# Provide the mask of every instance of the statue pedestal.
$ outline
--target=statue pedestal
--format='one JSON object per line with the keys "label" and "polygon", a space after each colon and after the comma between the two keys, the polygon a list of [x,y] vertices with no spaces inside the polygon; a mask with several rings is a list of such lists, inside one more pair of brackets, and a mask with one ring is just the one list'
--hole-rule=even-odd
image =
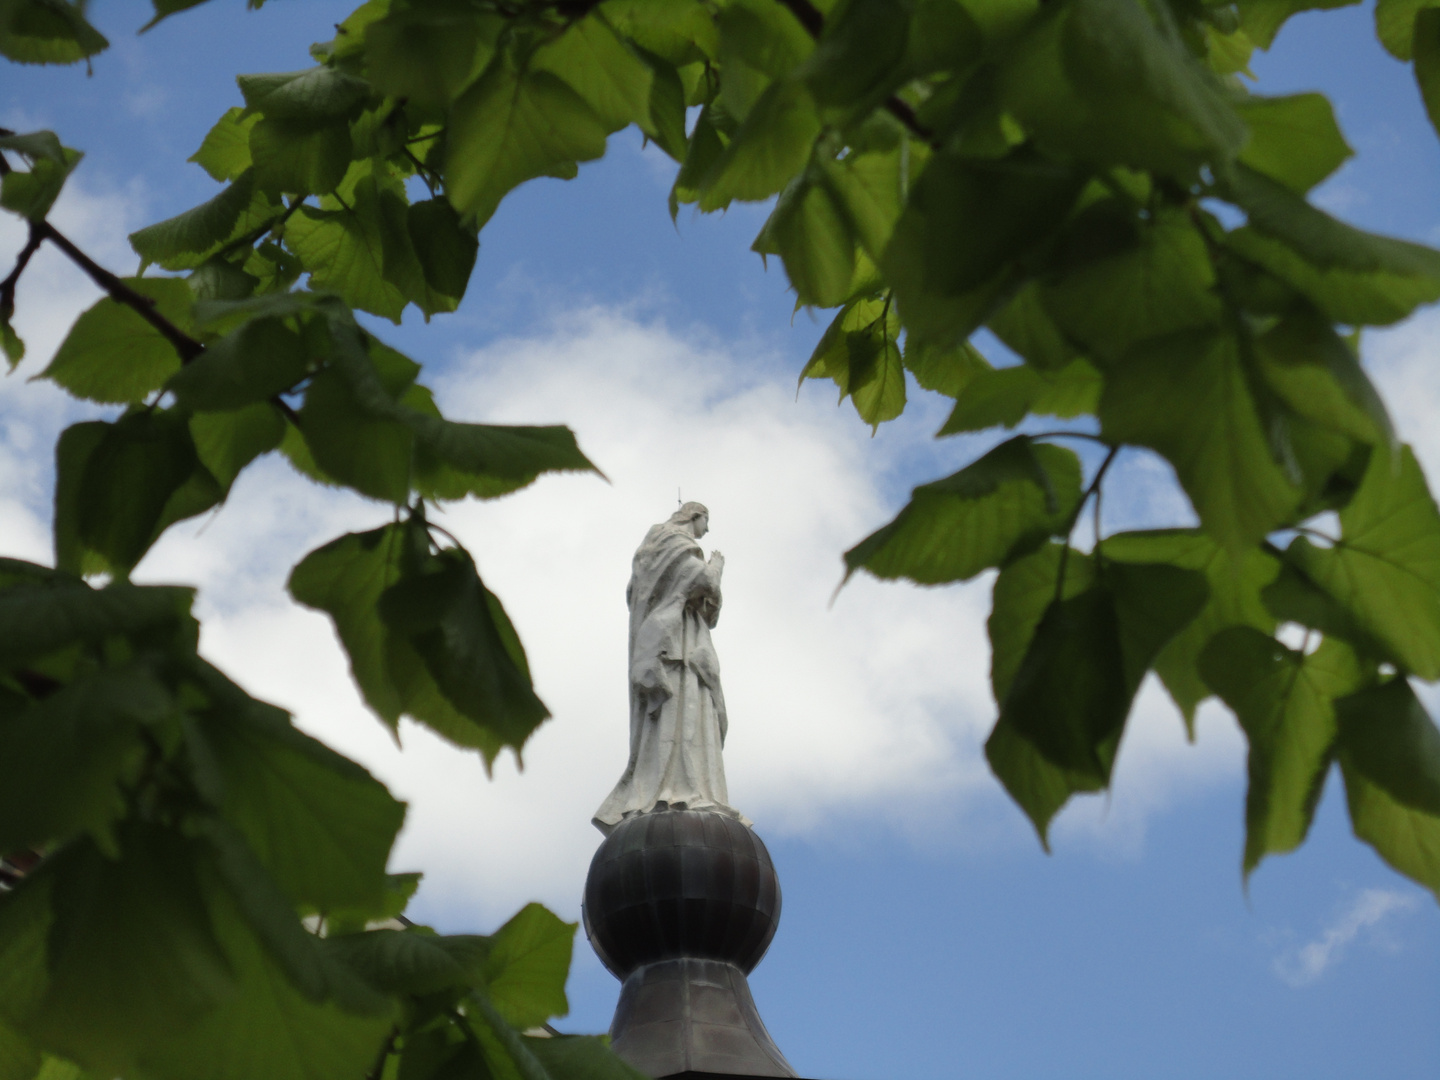
{"label": "statue pedestal", "polygon": [[770,1037],[756,1009],[746,977],[764,955],[778,924],[782,897],[773,864],[759,836],[735,818],[715,812],[668,809],[625,818],[597,849],[587,878],[583,911],[586,932],[601,961],[624,984],[610,1032],[614,1052],[636,1069],[656,1079],[694,1073],[734,1076],[796,1077],[795,1073]]}

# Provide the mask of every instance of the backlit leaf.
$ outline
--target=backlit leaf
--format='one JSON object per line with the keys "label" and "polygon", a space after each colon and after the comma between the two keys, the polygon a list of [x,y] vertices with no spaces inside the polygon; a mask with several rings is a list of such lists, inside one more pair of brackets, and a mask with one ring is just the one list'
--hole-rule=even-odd
{"label": "backlit leaf", "polygon": [[1254,627],[1236,626],[1217,633],[1200,656],[1199,665],[1207,683],[1235,713],[1249,741],[1249,786],[1247,796],[1244,871],[1247,876],[1267,854],[1293,851],[1306,837],[1330,765],[1336,732],[1333,699],[1349,694],[1362,684],[1363,672],[1353,653],[1344,643],[1328,639],[1308,656],[1287,648]]}
{"label": "backlit leaf", "polygon": [[1339,726],[1338,757],[1343,770],[1352,825],[1357,836],[1369,843],[1395,869],[1430,889],[1440,900],[1440,733],[1404,678],[1396,678],[1381,686],[1367,689],[1335,703]]}
{"label": "backlit leaf", "polygon": [[1242,365],[1236,339],[1221,333],[1185,333],[1144,343],[1107,372],[1100,407],[1101,428],[1109,441],[1144,444],[1170,460],[1206,531],[1224,548],[1239,553],[1283,522],[1297,506],[1300,494],[1274,459]]}
{"label": "backlit leaf", "polygon": [[507,62],[496,63],[453,104],[447,129],[445,168],[447,194],[461,216],[482,223],[490,217],[506,193],[527,180],[553,172],[561,166],[598,158],[604,153],[606,128],[589,105],[567,84],[549,72],[516,72]]}
{"label": "backlit leaf", "polygon": [[1390,655],[1409,671],[1428,679],[1440,678],[1440,514],[1412,450],[1403,446],[1397,460],[1378,450],[1373,453],[1362,485],[1350,504],[1340,511],[1341,541],[1323,549],[1302,536],[1293,541],[1285,556],[1351,614],[1360,628],[1386,647]]}
{"label": "backlit leaf", "polygon": [[[162,386],[182,365],[174,345],[130,307],[105,296],[79,316],[42,376],[55,382],[75,396],[106,403],[137,403]],[[193,297],[185,281],[171,278],[128,278],[124,283],[155,302],[157,312],[182,329],[188,328]]]}
{"label": "backlit leaf", "polygon": [[1080,464],[1073,453],[1063,448],[1034,443],[1023,435],[1009,440],[952,476],[915,488],[909,503],[894,520],[846,553],[847,576],[862,567],[883,579],[904,577],[925,585],[967,579],[991,566],[999,566],[1064,529],[1080,497]]}

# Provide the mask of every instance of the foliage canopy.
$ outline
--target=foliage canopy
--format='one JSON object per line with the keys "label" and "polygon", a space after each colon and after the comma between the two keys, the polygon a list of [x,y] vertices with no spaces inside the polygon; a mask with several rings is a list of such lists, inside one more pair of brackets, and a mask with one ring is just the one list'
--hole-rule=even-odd
{"label": "foliage canopy", "polygon": [[[75,396],[124,411],[69,427],[56,443],[55,567],[0,558],[0,847],[23,872],[0,900],[0,1080],[106,1075],[165,1080],[633,1076],[598,1040],[523,1035],[563,1011],[573,927],[532,905],[489,938],[377,927],[401,914],[416,877],[386,873],[404,807],[361,768],[306,736],[199,657],[189,589],[132,585],[128,575],[168,526],[221,505],[240,471],[276,451],[307,476],[388,505],[375,529],[332,539],[293,568],[291,596],[331,616],[367,704],[389,726],[408,716],[491,762],[547,719],[515,630],[465,548],[427,520],[427,505],[512,492],[550,471],[595,469],[567,428],[465,424],[446,419],[415,363],[364,328],[353,314],[439,316],[462,302],[484,226],[510,191],[537,176],[570,178],[630,124],[677,161],[670,211],[776,198],[753,250],[781,259],[800,305],[839,309],[800,377],[832,380],[870,426],[905,410],[907,377],[956,401],[939,437],[1057,417],[1054,432],[1015,434],[952,475],[920,486],[898,516],[844,554],[848,570],[936,585],[998,569],[989,624],[998,719],[985,749],[992,769],[1041,834],[1072,794],[1105,789],[1140,681],[1154,670],[1187,719],[1212,694],[1232,709],[1250,744],[1244,871],[1303,842],[1326,775],[1340,768],[1356,833],[1395,868],[1440,895],[1440,735],[1409,681],[1440,679],[1440,514],[1412,451],[1400,443],[1357,355],[1363,327],[1392,324],[1440,297],[1440,252],[1346,226],[1305,197],[1352,153],[1323,95],[1255,96],[1241,78],[1291,15],[1338,0],[366,0],[299,72],[238,76],[238,99],[190,158],[222,186],[211,200],[133,233],[140,274],[119,278],[77,249],[46,217],[81,154],[50,132],[0,133],[0,207],[27,220],[30,237],[0,289],[0,332],[12,368],[25,352],[11,325],[17,281],[40,244],[55,244],[107,293],[78,319],[43,374]],[[1200,525],[1100,536],[1086,552],[1070,539],[1119,452],[1156,454],[1172,466]],[[77,2],[0,0],[0,52],[16,63],[87,63],[108,46]],[[1414,0],[1378,0],[1376,30],[1440,120],[1440,9]],[[968,340],[987,327],[1021,362],[996,368]],[[204,0],[154,0],[156,22]],[[1306,628],[1298,649],[1276,636],[1287,624]]]}

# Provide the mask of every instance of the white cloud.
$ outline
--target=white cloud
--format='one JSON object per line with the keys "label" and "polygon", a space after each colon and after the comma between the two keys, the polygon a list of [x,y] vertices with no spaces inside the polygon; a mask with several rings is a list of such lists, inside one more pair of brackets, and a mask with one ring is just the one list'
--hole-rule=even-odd
{"label": "white cloud", "polygon": [[1418,459],[1434,486],[1440,476],[1440,429],[1435,422],[1440,413],[1440,378],[1436,378],[1437,362],[1440,358],[1440,308],[1428,308],[1396,328],[1366,332],[1363,348],[1371,374],[1384,399],[1400,437],[1414,446]]}
{"label": "white cloud", "polygon": [[1348,946],[1363,932],[1374,934],[1381,923],[1396,914],[1416,909],[1419,905],[1418,893],[1369,888],[1359,893],[1337,918],[1312,941],[1283,953],[1274,960],[1273,971],[1283,981],[1292,987],[1299,988],[1312,984],[1341,959]]}
{"label": "white cloud", "polygon": [[[198,585],[205,652],[252,692],[290,708],[302,726],[368,765],[412,805],[395,864],[427,870],[423,907],[492,922],[532,897],[574,915],[586,864],[598,840],[588,819],[623,767],[626,752],[625,589],[631,553],[647,527],[673,509],[677,489],[712,508],[712,543],[727,553],[726,609],[716,634],[732,721],[727,761],[732,799],[770,835],[802,834],[825,843],[897,833],[921,844],[1035,843],[1027,824],[989,774],[981,750],[993,716],[985,625],[992,577],[938,590],[856,578],[830,603],[841,574],[840,552],[890,516],[898,476],[904,488],[937,472],[929,416],[887,425],[876,438],[825,391],[795,396],[786,363],[756,363],[757,344],[595,308],[560,317],[533,338],[500,340],[453,365],[436,386],[449,414],[461,419],[570,424],[612,483],[589,476],[550,477],[503,501],[453,507],[441,522],[468,545],[526,641],[539,691],[555,714],[528,746],[523,779],[507,757],[488,781],[477,759],[406,723],[403,753],[361,703],[326,618],[291,604],[283,589],[288,569],[309,549],[345,531],[372,528],[390,519],[388,508],[307,483],[274,458],[244,474],[224,509],[170,530],[136,576]],[[1115,796],[1078,799],[1056,822],[1055,838],[1126,856],[1140,851],[1148,817],[1195,789],[1240,775],[1244,746],[1221,710],[1201,712],[1199,747],[1187,747],[1176,712],[1153,680],[1144,690],[1120,755]],[[57,429],[87,411],[47,385],[11,379],[0,394],[0,551],[47,561],[50,454]],[[19,325],[32,347],[24,371],[36,372],[95,289],[51,253],[41,254],[22,284]],[[133,199],[91,195],[79,186],[56,211],[79,243],[113,265],[126,265],[123,232],[137,223]],[[1112,507],[1128,526],[1175,508],[1167,474],[1138,459],[1119,474],[1138,481],[1136,503]],[[961,464],[975,448],[954,441],[941,448]],[[24,235],[4,224],[0,250],[18,247]]]}

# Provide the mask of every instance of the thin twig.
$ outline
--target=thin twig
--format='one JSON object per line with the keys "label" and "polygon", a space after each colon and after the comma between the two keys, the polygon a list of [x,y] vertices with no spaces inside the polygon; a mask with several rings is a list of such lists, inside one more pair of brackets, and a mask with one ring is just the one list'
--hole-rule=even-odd
{"label": "thin twig", "polygon": [[181,330],[159,312],[154,301],[133,289],[117,276],[97,264],[47,221],[33,222],[32,227],[40,232],[41,236],[55,244],[115,301],[129,307],[149,323],[173,345],[183,363],[190,363],[204,352],[205,346]]}
{"label": "thin twig", "polygon": [[30,223],[29,232],[26,244],[17,257],[13,270],[0,285],[0,319],[9,319],[14,312],[14,298],[19,279],[31,258],[44,241],[42,235],[36,228],[34,223]]}

